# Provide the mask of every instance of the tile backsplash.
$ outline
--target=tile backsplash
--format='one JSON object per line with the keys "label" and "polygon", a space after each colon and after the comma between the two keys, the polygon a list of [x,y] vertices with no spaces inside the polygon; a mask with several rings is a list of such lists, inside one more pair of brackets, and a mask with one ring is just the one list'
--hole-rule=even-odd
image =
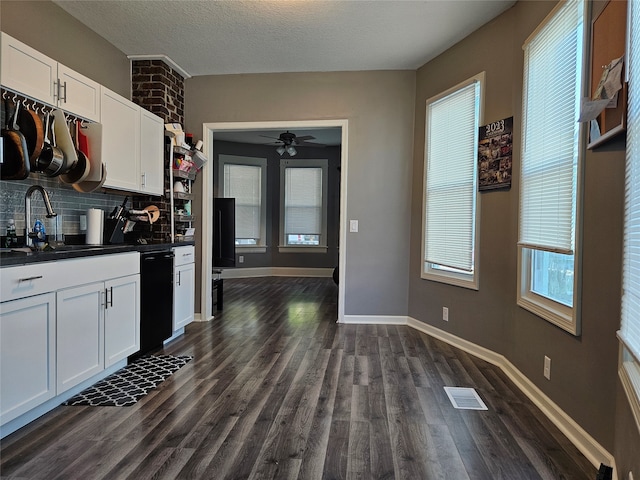
{"label": "tile backsplash", "polygon": [[[33,172],[27,179],[18,181],[10,180],[0,181],[0,235],[5,235],[8,219],[14,219],[18,236],[24,235],[25,223],[25,194],[28,188],[33,185],[42,185],[49,195],[53,209],[58,215],[62,216],[62,233],[66,235],[76,235],[82,233],[80,229],[80,215],[84,215],[89,208],[99,208],[110,214],[114,207],[122,203],[124,195],[97,192],[93,193],[80,193],[73,189],[71,185],[64,184],[59,178],[53,178]],[[44,222],[47,233],[51,236],[55,231],[55,218],[47,219],[45,207],[40,193],[36,192],[32,195],[32,220],[40,219]],[[131,203],[127,203],[130,208]]]}

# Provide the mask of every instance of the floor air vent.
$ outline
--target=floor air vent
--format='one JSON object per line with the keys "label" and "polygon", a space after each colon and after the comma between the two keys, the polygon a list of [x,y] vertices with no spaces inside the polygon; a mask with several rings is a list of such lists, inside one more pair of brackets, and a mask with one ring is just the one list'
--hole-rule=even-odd
{"label": "floor air vent", "polygon": [[489,410],[477,393],[474,388],[454,387],[444,387],[444,389],[455,409],[480,410]]}

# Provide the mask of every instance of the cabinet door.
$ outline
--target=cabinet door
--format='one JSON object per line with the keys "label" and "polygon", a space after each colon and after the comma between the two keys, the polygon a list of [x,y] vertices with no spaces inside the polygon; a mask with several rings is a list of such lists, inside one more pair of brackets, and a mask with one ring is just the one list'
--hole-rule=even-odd
{"label": "cabinet door", "polygon": [[55,106],[57,100],[54,94],[54,84],[57,79],[57,62],[41,53],[6,34],[1,33],[1,55],[0,82],[4,86],[33,98]]}
{"label": "cabinet door", "polygon": [[79,287],[58,291],[56,298],[57,322],[57,393],[59,394],[98,373],[104,369],[104,349],[103,345],[104,317],[104,283],[100,282]]}
{"label": "cabinet door", "polygon": [[140,111],[139,107],[126,99],[103,87],[101,91],[102,154],[102,161],[106,164],[107,176],[104,186],[107,187],[135,192],[139,190],[139,148]]}
{"label": "cabinet door", "polygon": [[174,274],[174,301],[173,330],[175,331],[185,326],[193,321],[194,317],[195,276],[195,264],[191,263],[175,267]]}
{"label": "cabinet door", "polygon": [[5,424],[56,395],[55,367],[56,347],[55,341],[56,337],[55,293],[48,293],[1,303],[0,305],[0,424]]}
{"label": "cabinet door", "polygon": [[106,292],[105,325],[105,368],[121,360],[138,351],[140,346],[140,307],[139,303],[140,293],[140,279],[139,274],[111,280],[105,282]]}
{"label": "cabinet door", "polygon": [[90,120],[100,122],[100,85],[92,80],[80,74],[61,64],[58,64],[58,80],[61,86],[61,91],[59,101],[59,107],[69,112]]}
{"label": "cabinet door", "polygon": [[164,124],[163,119],[154,114],[143,109],[140,109],[140,160],[141,190],[145,193],[157,195],[162,195],[164,184],[164,155],[163,151],[164,143]]}

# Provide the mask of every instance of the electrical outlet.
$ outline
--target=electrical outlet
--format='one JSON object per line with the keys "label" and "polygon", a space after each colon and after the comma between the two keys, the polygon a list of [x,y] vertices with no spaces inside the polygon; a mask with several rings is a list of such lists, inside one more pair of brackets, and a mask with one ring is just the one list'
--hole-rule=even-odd
{"label": "electrical outlet", "polygon": [[442,310],[442,319],[445,321],[449,321],[449,311],[448,307],[443,307]]}
{"label": "electrical outlet", "polygon": [[357,233],[359,229],[359,224],[358,220],[350,220],[349,227],[349,231],[353,233]]}
{"label": "electrical outlet", "polygon": [[543,370],[544,377],[550,380],[551,370],[551,361],[550,357],[546,356],[544,358],[544,372]]}
{"label": "electrical outlet", "polygon": [[241,254],[238,258],[239,263],[244,263],[244,256],[242,255]]}

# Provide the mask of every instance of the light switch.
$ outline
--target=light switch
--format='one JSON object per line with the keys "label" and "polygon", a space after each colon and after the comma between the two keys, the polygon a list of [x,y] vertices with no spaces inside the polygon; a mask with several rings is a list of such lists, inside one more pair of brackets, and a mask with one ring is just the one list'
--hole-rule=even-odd
{"label": "light switch", "polygon": [[350,224],[349,229],[350,232],[358,232],[359,225],[358,224],[358,220],[350,220]]}

